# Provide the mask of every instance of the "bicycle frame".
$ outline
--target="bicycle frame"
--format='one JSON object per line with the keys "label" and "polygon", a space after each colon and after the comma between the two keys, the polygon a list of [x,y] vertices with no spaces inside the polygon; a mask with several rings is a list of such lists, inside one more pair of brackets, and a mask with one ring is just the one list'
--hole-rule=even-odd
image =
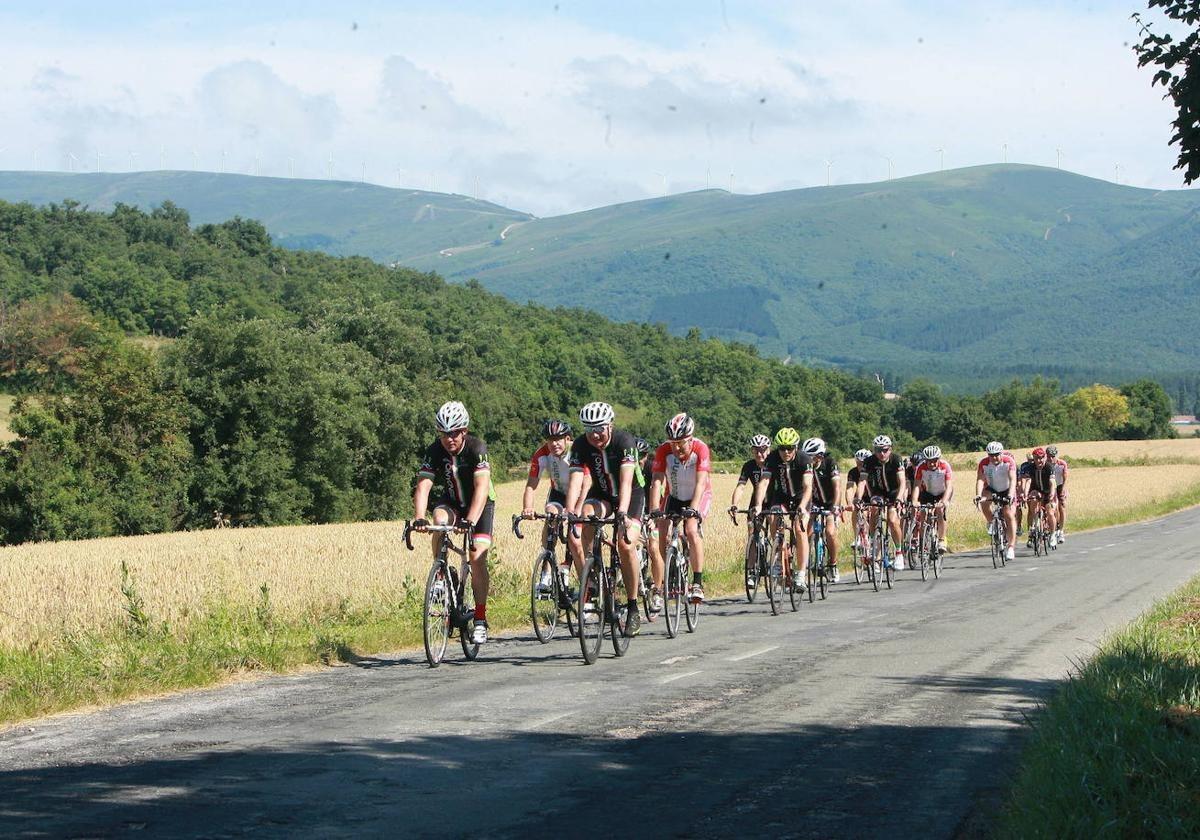
{"label": "bicycle frame", "polygon": [[[606,623],[609,627],[614,651],[617,656],[623,656],[627,650],[630,638],[626,633],[626,603],[614,603],[619,577],[622,573],[621,564],[615,536],[611,538],[604,536],[604,526],[622,527],[621,537],[628,546],[631,541],[622,526],[622,521],[615,516],[603,518],[593,516],[581,517],[569,515],[567,521],[570,526],[582,525],[594,528],[590,553],[585,561],[580,583],[577,609],[579,620],[581,649],[586,663],[593,664],[597,661]],[[604,557],[603,550],[606,545],[609,549],[608,563]],[[589,630],[592,626],[596,632],[589,635]]]}
{"label": "bicycle frame", "polygon": [[[465,657],[469,660],[477,658],[479,646],[470,639],[474,623],[474,608],[467,605],[466,587],[471,585],[470,534],[456,525],[427,525],[419,531],[414,529],[411,521],[405,521],[404,542],[410,551],[415,550],[412,541],[412,533],[443,534],[428,575],[424,599],[423,622],[425,651],[430,667],[437,667],[444,657],[449,638],[457,629]],[[449,561],[450,553],[459,555],[463,560],[457,573]],[[463,547],[456,546],[451,535],[461,534]]]}

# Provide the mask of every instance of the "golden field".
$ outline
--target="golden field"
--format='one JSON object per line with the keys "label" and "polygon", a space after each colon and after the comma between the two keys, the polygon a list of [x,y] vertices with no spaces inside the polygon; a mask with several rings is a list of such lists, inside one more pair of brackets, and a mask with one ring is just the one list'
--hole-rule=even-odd
{"label": "golden field", "polygon": [[[1200,437],[1191,436],[1176,439],[1057,442],[1060,456],[1070,463],[1074,459],[1082,459],[1090,461],[1126,461],[1148,459],[1181,463],[1191,462],[1200,463]],[[973,453],[956,453],[946,456],[953,466],[969,463],[976,463],[985,456],[981,451]],[[1032,447],[1013,449],[1017,458],[1023,458]]]}
{"label": "golden field", "polygon": [[9,427],[9,423],[12,406],[15,401],[15,397],[8,395],[0,395],[0,445],[15,439]]}
{"label": "golden field", "polygon": [[[295,622],[343,610],[364,610],[396,602],[407,587],[423,587],[429,559],[426,537],[413,553],[404,548],[400,523],[362,523],[249,529],[227,529],[148,536],[0,547],[0,648],[50,644],[78,632],[107,629],[123,620],[126,601],[121,591],[121,562],[125,562],[150,620],[178,627],[215,606],[253,609],[266,583],[274,617]],[[1145,467],[1088,468],[1071,472],[1071,521],[1114,519],[1148,501],[1168,498],[1200,486],[1200,463]],[[497,567],[523,579],[537,545],[537,525],[527,522],[527,540],[519,543],[510,531],[511,514],[520,507],[521,481],[498,487],[495,557]],[[739,564],[744,530],[734,528],[723,513],[736,480],[735,475],[714,475],[714,513],[706,529],[710,568]],[[951,516],[951,548],[980,543],[982,520],[970,502],[974,492],[973,477],[961,476]],[[1140,443],[1147,450],[1190,440]],[[1124,447],[1121,443],[1080,445],[1113,448]]]}

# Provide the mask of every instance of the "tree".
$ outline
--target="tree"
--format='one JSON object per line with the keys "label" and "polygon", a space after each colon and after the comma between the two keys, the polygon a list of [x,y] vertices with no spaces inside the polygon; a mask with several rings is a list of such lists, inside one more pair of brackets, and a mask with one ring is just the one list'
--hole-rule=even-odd
{"label": "tree", "polygon": [[931,440],[939,436],[946,409],[946,400],[938,386],[924,379],[914,379],[906,385],[895,407],[895,417],[897,422],[918,440]]}
{"label": "tree", "polygon": [[1110,434],[1127,423],[1130,417],[1129,399],[1118,390],[1106,385],[1094,384],[1077,390],[1067,398],[1069,405],[1078,408],[1085,418],[1099,425],[1101,433]]}
{"label": "tree", "polygon": [[1125,439],[1142,439],[1168,437],[1173,434],[1170,424],[1171,414],[1171,404],[1169,396],[1159,383],[1148,379],[1142,379],[1122,386],[1120,392],[1128,399],[1130,416],[1127,423],[1116,432],[1117,437]]}
{"label": "tree", "polygon": [[1174,133],[1169,142],[1179,145],[1180,151],[1176,169],[1184,169],[1184,181],[1189,185],[1200,178],[1200,2],[1196,0],[1148,0],[1148,9],[1161,9],[1166,18],[1192,28],[1187,34],[1179,37],[1156,33],[1140,14],[1133,15],[1139,26],[1142,41],[1133,47],[1140,67],[1155,65],[1159,68],[1155,73],[1151,85],[1159,84],[1167,88],[1163,98],[1171,98],[1177,110],[1177,118],[1172,122]]}

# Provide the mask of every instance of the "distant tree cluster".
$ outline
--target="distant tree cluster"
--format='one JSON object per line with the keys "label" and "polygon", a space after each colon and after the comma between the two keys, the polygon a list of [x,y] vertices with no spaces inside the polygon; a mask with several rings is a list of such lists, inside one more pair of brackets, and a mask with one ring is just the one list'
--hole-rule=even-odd
{"label": "distant tree cluster", "polygon": [[[103,215],[71,206],[0,205],[0,387],[24,394],[12,412],[16,440],[0,450],[0,543],[144,533],[213,525],[215,512],[235,525],[390,519],[406,513],[418,453],[433,435],[431,413],[444,399],[463,398],[473,414],[473,429],[489,443],[498,472],[522,465],[537,445],[537,428],[547,416],[573,420],[579,405],[597,398],[615,403],[620,424],[656,441],[666,416],[687,409],[720,458],[742,458],[748,437],[787,425],[824,437],[843,457],[885,430],[903,447],[934,441],[951,448],[976,448],[996,436],[1015,446],[1059,438],[1169,435],[1170,399],[1152,381],[1063,395],[1053,381],[1016,382],[979,397],[949,396],[927,382],[911,381],[898,401],[887,401],[875,380],[766,359],[747,345],[702,338],[698,330],[673,338],[663,326],[611,322],[591,312],[515,304],[472,283],[452,286],[429,274],[274,247],[259,223],[242,220],[190,229],[184,212],[167,204],[147,214],[125,206]],[[154,334],[172,338],[155,350]]]}

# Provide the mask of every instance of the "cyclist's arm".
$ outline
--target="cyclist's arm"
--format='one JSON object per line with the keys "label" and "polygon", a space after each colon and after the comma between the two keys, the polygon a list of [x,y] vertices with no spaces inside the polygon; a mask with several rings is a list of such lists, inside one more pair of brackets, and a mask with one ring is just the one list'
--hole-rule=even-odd
{"label": "cyclist's arm", "polygon": [[[740,481],[735,486],[731,498],[731,507],[735,509],[739,508],[739,501],[746,482]],[[753,501],[754,495],[754,491],[751,492],[751,501]]]}
{"label": "cyclist's arm", "polygon": [[619,490],[617,502],[617,511],[623,514],[628,514],[635,469],[638,466],[634,463],[622,463],[620,468],[619,481]]}
{"label": "cyclist's arm", "polygon": [[764,501],[766,497],[768,487],[770,480],[770,476],[764,476],[756,484],[751,504],[752,508],[761,510]]}
{"label": "cyclist's arm", "polygon": [[489,494],[491,477],[488,469],[476,470],[473,479],[474,489],[471,504],[467,512],[467,518],[472,523],[478,523],[486,505],[489,500]]}
{"label": "cyclist's arm", "polygon": [[952,477],[947,477],[945,491],[942,498],[942,502],[945,507],[948,508],[954,494],[954,482]]}
{"label": "cyclist's arm", "polygon": [[569,476],[566,504],[566,509],[571,513],[577,516],[581,514],[582,503],[584,495],[583,491],[585,476],[584,471],[572,469]]}
{"label": "cyclist's arm", "polygon": [[429,495],[433,485],[432,479],[424,476],[419,477],[414,490],[413,501],[413,519],[418,520],[426,518]]}
{"label": "cyclist's arm", "polygon": [[655,472],[649,490],[649,511],[656,511],[660,509],[661,505],[662,494],[666,483],[666,474],[661,472]]}
{"label": "cyclist's arm", "polygon": [[918,502],[920,483],[915,474],[913,484],[910,492],[908,496],[910,504],[916,505]]}
{"label": "cyclist's arm", "polygon": [[532,512],[533,508],[534,493],[540,481],[540,476],[532,473],[527,480],[523,493],[522,502],[522,513]]}
{"label": "cyclist's arm", "polygon": [[705,494],[710,491],[710,473],[706,470],[702,470],[697,472],[697,478],[695,492],[692,502],[692,506],[698,509],[702,504]]}
{"label": "cyclist's arm", "polygon": [[802,490],[800,504],[800,508],[803,513],[803,520],[806,526],[809,518],[809,510],[812,500],[812,494],[814,477],[813,472],[810,470],[804,474],[802,481]]}
{"label": "cyclist's arm", "polygon": [[982,497],[985,482],[983,466],[981,462],[977,469],[977,478],[975,496],[978,497]]}

